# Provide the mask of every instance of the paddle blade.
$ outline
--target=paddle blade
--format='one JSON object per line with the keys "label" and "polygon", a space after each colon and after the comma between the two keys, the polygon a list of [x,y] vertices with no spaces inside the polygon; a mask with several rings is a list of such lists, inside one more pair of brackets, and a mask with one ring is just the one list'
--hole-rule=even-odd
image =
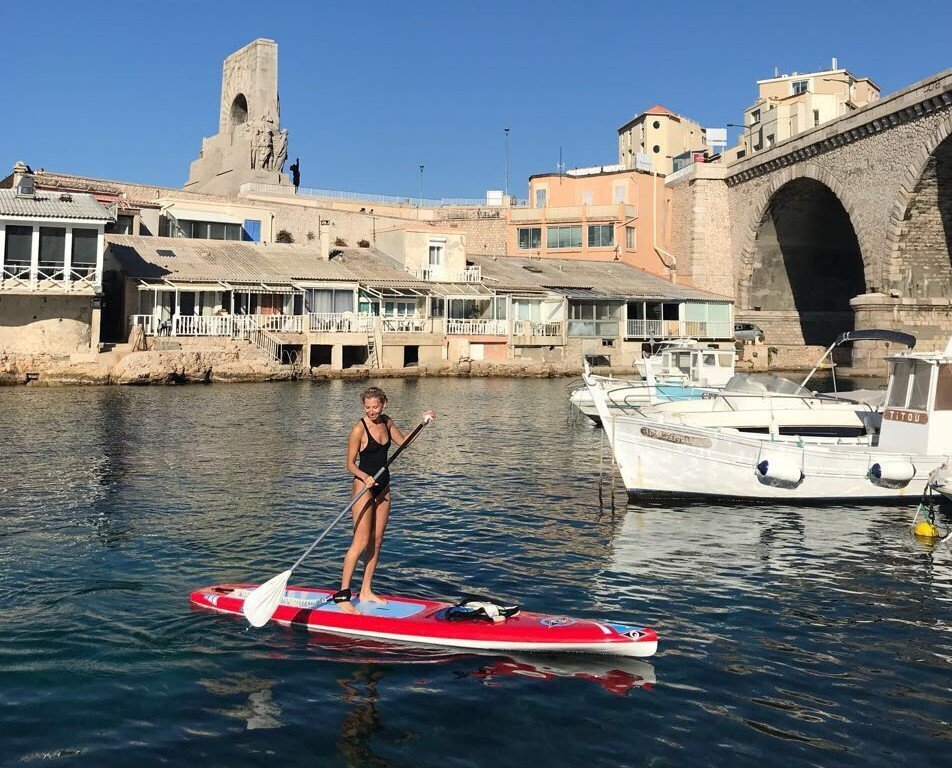
{"label": "paddle blade", "polygon": [[242,611],[252,626],[261,627],[271,619],[285,593],[287,583],[292,573],[290,569],[276,576],[253,590],[245,600]]}

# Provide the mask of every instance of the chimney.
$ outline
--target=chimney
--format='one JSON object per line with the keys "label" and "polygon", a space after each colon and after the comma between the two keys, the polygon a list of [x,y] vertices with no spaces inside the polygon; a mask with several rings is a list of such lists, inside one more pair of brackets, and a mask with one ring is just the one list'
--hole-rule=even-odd
{"label": "chimney", "polygon": [[23,161],[18,161],[13,168],[13,188],[17,197],[35,197],[35,182],[32,170]]}
{"label": "chimney", "polygon": [[832,62],[831,69],[833,70],[837,70],[837,66],[838,62],[836,57],[832,57]]}
{"label": "chimney", "polygon": [[330,255],[330,233],[328,227],[321,230],[320,239],[320,245],[321,259],[324,261],[329,261]]}

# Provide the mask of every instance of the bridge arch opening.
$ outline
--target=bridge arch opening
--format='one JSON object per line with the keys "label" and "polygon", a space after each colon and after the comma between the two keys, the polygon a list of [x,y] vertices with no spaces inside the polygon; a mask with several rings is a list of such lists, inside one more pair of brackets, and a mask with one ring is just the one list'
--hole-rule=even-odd
{"label": "bridge arch opening", "polygon": [[857,237],[848,213],[834,192],[824,184],[811,178],[798,178],[780,187],[771,197],[757,232],[747,294],[748,309],[762,311],[765,324],[778,327],[775,334],[765,327],[768,336],[782,343],[804,343],[810,345],[828,345],[840,332],[852,329],[854,324],[850,299],[865,292],[864,264]]}
{"label": "bridge arch opening", "polygon": [[930,156],[914,189],[902,222],[897,244],[898,256],[897,268],[891,286],[905,298],[946,298],[952,294],[952,134],[940,142]]}

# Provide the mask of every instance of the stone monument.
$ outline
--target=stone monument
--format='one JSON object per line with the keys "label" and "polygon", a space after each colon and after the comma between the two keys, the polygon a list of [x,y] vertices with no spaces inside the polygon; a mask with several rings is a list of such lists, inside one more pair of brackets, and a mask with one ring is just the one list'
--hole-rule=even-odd
{"label": "stone monument", "polygon": [[283,171],[287,156],[287,130],[280,127],[280,105],[277,87],[277,44],[272,40],[260,38],[229,55],[223,62],[219,131],[215,136],[203,138],[200,157],[191,163],[189,177],[183,188],[190,191],[231,196],[236,196],[244,182],[258,182],[292,187],[289,178]]}

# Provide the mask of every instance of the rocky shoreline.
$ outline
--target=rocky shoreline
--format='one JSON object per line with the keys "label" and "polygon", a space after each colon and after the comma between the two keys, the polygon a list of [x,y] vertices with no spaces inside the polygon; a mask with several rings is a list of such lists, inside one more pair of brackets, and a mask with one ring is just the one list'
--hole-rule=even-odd
{"label": "rocky shoreline", "polygon": [[[347,379],[437,377],[491,377],[540,378],[578,376],[581,370],[579,365],[518,361],[462,361],[457,364],[423,365],[400,369],[375,369],[360,367],[338,370],[325,366],[310,368],[279,363],[261,356],[248,357],[233,349],[172,351],[154,350],[115,354],[53,356],[38,354],[19,354],[0,351],[0,385],[61,386],[133,386],[281,381],[300,379]],[[614,373],[633,375],[633,369],[629,368]]]}

